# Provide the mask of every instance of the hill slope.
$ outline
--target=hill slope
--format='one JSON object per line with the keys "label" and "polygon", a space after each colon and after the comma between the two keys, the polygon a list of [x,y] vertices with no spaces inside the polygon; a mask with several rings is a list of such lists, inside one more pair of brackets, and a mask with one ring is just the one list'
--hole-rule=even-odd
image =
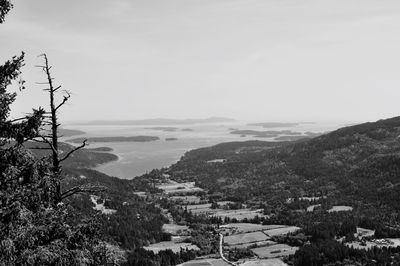
{"label": "hill slope", "polygon": [[[394,118],[342,128],[333,132],[312,139],[294,142],[266,142],[256,141],[220,144],[212,147],[200,149],[188,152],[181,160],[170,168],[170,173],[175,179],[190,181],[194,180],[201,186],[208,189],[212,192],[222,193],[223,197],[237,198],[241,200],[263,200],[283,202],[295,195],[329,195],[336,201],[343,200],[360,201],[364,204],[369,204],[399,210],[400,206],[395,197],[400,193],[400,117]],[[216,159],[225,159],[220,163],[209,163]]]}

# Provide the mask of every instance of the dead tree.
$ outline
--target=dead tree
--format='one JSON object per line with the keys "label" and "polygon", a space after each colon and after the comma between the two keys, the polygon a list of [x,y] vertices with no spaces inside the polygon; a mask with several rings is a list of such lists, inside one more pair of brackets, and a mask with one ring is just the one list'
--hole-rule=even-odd
{"label": "dead tree", "polygon": [[49,92],[50,111],[46,112],[46,120],[44,124],[45,126],[50,127],[50,134],[42,134],[39,139],[35,139],[34,141],[47,144],[48,148],[51,152],[52,173],[55,183],[55,195],[56,203],[60,202],[64,199],[77,193],[86,192],[95,192],[104,191],[105,187],[92,185],[78,186],[69,189],[63,192],[61,191],[62,171],[61,163],[70,157],[72,154],[86,146],[86,140],[84,140],[82,144],[73,148],[63,156],[60,155],[59,142],[59,136],[58,132],[61,125],[58,120],[58,115],[59,109],[67,103],[71,96],[69,92],[63,89],[63,99],[57,104],[55,97],[61,88],[61,86],[54,86],[50,70],[51,70],[52,66],[50,66],[46,53],[40,56],[44,58],[44,65],[36,66],[43,70],[47,78],[46,82],[40,83],[38,84],[44,84],[48,86],[43,90]]}

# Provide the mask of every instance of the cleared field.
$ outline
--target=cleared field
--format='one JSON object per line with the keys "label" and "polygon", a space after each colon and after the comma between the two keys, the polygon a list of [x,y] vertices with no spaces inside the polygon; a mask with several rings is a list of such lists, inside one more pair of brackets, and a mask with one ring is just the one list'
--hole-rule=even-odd
{"label": "cleared field", "polygon": [[[215,212],[223,210],[223,209],[216,208],[218,209],[211,209],[211,203],[207,203],[205,204],[201,204],[191,205],[183,206],[189,210],[193,213],[215,213]],[[234,202],[230,201],[221,201],[217,202],[219,206],[223,206]]]}
{"label": "cleared field", "polygon": [[242,266],[286,266],[288,265],[281,260],[276,258],[272,259],[266,259],[250,261],[247,261],[239,265]]}
{"label": "cleared field", "polygon": [[181,248],[183,249],[194,250],[200,250],[197,246],[190,243],[178,243],[171,241],[163,241],[165,242],[161,242],[153,244],[143,248],[149,251],[152,251],[157,254],[159,251],[163,250],[167,250],[169,249],[176,253],[180,252]]}
{"label": "cleared field", "polygon": [[265,246],[276,245],[277,243],[273,241],[269,240],[265,240],[267,241],[261,241],[253,243],[254,242],[248,243],[240,244],[232,246],[228,246],[228,250],[230,248],[246,248],[251,247],[253,248]]}
{"label": "cleared field", "polygon": [[262,247],[251,249],[259,258],[273,258],[282,257],[290,255],[293,255],[298,249],[298,247],[292,247],[285,244],[279,244],[270,246],[264,247]]}
{"label": "cleared field", "polygon": [[[240,221],[246,218],[248,219],[252,219],[257,216],[261,217],[265,216],[263,213],[263,209],[259,209],[255,210],[249,209],[243,208],[245,209],[228,210],[220,209],[222,208],[211,209],[211,203],[206,203],[208,204],[187,205],[183,207],[190,211],[194,214],[204,214],[210,216],[215,216],[223,218],[228,217],[232,219],[234,218]],[[221,202],[216,202],[221,206],[222,206],[233,202],[227,201],[219,201]]]}
{"label": "cleared field", "polygon": [[145,199],[146,195],[146,192],[145,192],[137,191],[139,192],[134,192],[132,193],[140,197],[144,197]]}
{"label": "cleared field", "polygon": [[[357,241],[346,243],[347,246],[352,247],[356,249],[369,249],[373,247],[381,247],[379,248],[386,247],[399,247],[400,245],[400,238],[388,238],[384,240],[377,240],[367,241],[366,240],[365,245],[361,245],[361,242]],[[385,242],[388,241],[388,243]]]}
{"label": "cleared field", "polygon": [[376,231],[368,229],[357,227],[357,233],[355,233],[355,236],[358,237],[362,238],[363,237],[367,237],[374,236],[375,232]]}
{"label": "cleared field", "polygon": [[272,237],[272,236],[285,235],[289,233],[295,232],[299,230],[300,230],[300,228],[295,226],[288,226],[280,228],[279,228],[267,230],[264,231],[265,234]]}
{"label": "cleared field", "polygon": [[270,239],[271,238],[261,232],[253,232],[251,233],[237,234],[224,237],[224,242],[229,245],[235,245],[249,243],[255,243],[261,241],[265,241]]}
{"label": "cleared field", "polygon": [[179,266],[231,266],[225,262],[221,259],[201,259],[199,260],[193,260],[186,262],[182,264],[176,265]]}
{"label": "cleared field", "polygon": [[204,190],[200,188],[195,186],[195,182],[178,183],[174,181],[170,180],[169,179],[168,183],[164,183],[156,185],[156,187],[162,190],[167,194],[183,194],[196,192],[200,191]]}
{"label": "cleared field", "polygon": [[226,159],[213,159],[215,160],[210,160],[206,162],[208,163],[222,163],[226,161]]}
{"label": "cleared field", "polygon": [[[320,197],[309,197],[305,196],[303,197],[299,197],[298,200],[311,201],[309,202],[313,201],[316,201],[322,198]],[[286,203],[290,203],[294,201],[296,199],[294,198],[288,198],[286,201]],[[323,198],[325,198],[324,196]]]}
{"label": "cleared field", "polygon": [[217,210],[213,213],[208,214],[208,215],[213,216],[215,216],[223,218],[228,217],[232,219],[236,219],[239,221],[241,221],[246,218],[247,219],[252,219],[257,216],[262,217],[264,217],[263,210],[264,209],[253,210],[249,209],[229,210],[215,209]]}
{"label": "cleared field", "polygon": [[321,204],[317,204],[315,205],[311,205],[308,207],[307,208],[307,212],[313,212],[315,208],[322,206],[321,205]]}
{"label": "cleared field", "polygon": [[392,246],[396,247],[400,246],[400,238],[391,238],[387,239],[391,241],[392,242],[393,242]]}
{"label": "cleared field", "polygon": [[328,212],[332,212],[347,211],[352,211],[353,209],[353,207],[349,206],[333,206],[332,208],[328,210]]}
{"label": "cleared field", "polygon": [[181,234],[186,231],[190,231],[188,227],[186,226],[174,224],[164,224],[162,228],[164,231],[173,235],[177,235]]}
{"label": "cleared field", "polygon": [[117,210],[111,209],[106,208],[104,205],[105,200],[102,200],[102,203],[98,203],[98,202],[100,198],[99,197],[95,195],[91,195],[90,198],[92,202],[95,206],[94,205],[93,209],[99,211],[104,214],[111,215],[109,214],[113,214],[117,212]]}
{"label": "cleared field", "polygon": [[170,199],[176,202],[181,202],[185,204],[196,204],[200,203],[201,200],[200,197],[196,196],[172,196]]}
{"label": "cleared field", "polygon": [[231,224],[221,225],[219,229],[223,229],[223,232],[246,233],[273,229],[287,227],[284,225],[266,225],[247,223],[229,223]]}
{"label": "cleared field", "polygon": [[316,201],[318,200],[322,197],[300,197],[299,200]]}

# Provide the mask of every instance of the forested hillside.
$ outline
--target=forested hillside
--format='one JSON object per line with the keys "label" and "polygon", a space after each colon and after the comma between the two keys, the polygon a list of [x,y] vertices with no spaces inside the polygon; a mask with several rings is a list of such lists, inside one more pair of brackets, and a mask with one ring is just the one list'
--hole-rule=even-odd
{"label": "forested hillside", "polygon": [[[360,262],[362,257],[367,261],[374,260],[381,256],[378,266],[391,261],[397,250],[392,250],[386,253],[375,250],[370,253],[356,250],[332,240],[346,236],[347,241],[352,241],[356,226],[374,229],[376,237],[400,237],[400,207],[398,199],[400,194],[400,117],[394,118],[342,128],[333,132],[312,139],[293,142],[276,142],[272,143],[255,141],[249,142],[225,143],[188,152],[175,165],[171,166],[168,172],[174,180],[187,181],[196,181],[197,185],[208,190],[212,198],[220,200],[231,200],[244,203],[255,208],[264,208],[264,212],[269,218],[262,223],[271,224],[290,224],[302,227],[305,233],[311,237],[312,246],[305,246],[288,262],[298,265],[323,265],[347,259]],[[343,206],[351,211],[335,212],[333,206]],[[330,258],[327,249],[337,249]]]}

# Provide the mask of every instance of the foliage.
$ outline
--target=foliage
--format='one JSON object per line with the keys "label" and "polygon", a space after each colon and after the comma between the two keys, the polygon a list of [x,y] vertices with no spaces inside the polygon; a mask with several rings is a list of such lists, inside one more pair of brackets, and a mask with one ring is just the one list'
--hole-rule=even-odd
{"label": "foliage", "polygon": [[13,6],[9,0],[0,0],[0,23],[3,23],[5,19],[6,14],[10,11]]}

